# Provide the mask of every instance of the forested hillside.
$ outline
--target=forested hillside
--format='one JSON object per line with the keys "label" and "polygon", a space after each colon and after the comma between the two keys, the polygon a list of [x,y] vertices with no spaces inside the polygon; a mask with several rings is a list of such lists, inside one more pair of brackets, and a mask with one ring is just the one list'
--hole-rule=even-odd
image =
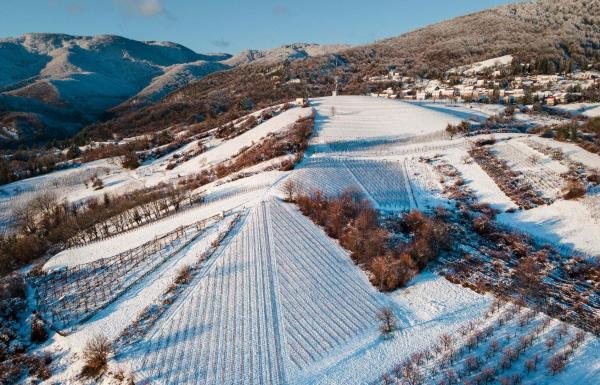
{"label": "forested hillside", "polygon": [[[300,61],[273,64],[261,63],[211,75],[172,93],[159,102],[141,109],[121,109],[105,122],[88,127],[81,135],[81,139],[92,137],[106,137],[114,133],[123,134],[153,130],[178,122],[196,122],[217,117],[225,113],[237,115],[242,111],[255,109],[283,100],[301,96],[321,96],[332,92],[335,74],[340,75],[344,93],[363,93],[370,89],[364,77],[387,72],[391,66],[407,75],[417,75],[433,78],[442,76],[448,68],[509,54],[514,55],[513,70],[517,73],[526,71],[548,73],[600,66],[600,1],[568,0],[559,3],[549,0],[515,4],[491,9],[446,21],[392,38],[342,51],[336,54],[310,58]],[[294,79],[300,79],[301,83],[288,83]]]}

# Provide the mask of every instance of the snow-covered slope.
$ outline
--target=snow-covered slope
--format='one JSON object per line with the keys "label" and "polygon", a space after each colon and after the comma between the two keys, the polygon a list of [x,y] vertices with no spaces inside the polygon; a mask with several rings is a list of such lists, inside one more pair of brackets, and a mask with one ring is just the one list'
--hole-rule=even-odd
{"label": "snow-covered slope", "polygon": [[[34,110],[35,101],[54,106],[65,111],[64,121],[80,126],[97,118],[102,112],[123,102],[141,92],[140,99],[153,100],[179,87],[208,74],[228,67],[217,62],[231,57],[225,54],[202,55],[178,44],[167,42],[142,42],[111,35],[89,36],[73,36],[61,34],[47,34],[33,33],[14,38],[0,39],[0,91],[8,98],[17,98],[22,101],[19,105],[7,110],[31,113],[30,118],[43,125],[53,126],[46,113]],[[189,62],[187,67],[176,66]],[[15,124],[20,121],[16,117]]]}
{"label": "snow-covered slope", "polygon": [[276,63],[285,60],[294,60],[340,52],[350,47],[346,45],[324,45],[300,43],[296,43],[267,50],[245,50],[238,54],[224,61],[224,63],[232,66],[236,66],[255,62],[264,63]]}
{"label": "snow-covered slope", "polygon": [[88,36],[73,36],[62,34],[32,33],[18,37],[0,39],[0,103],[4,110],[0,118],[0,123],[12,131],[15,135],[0,135],[0,140],[31,139],[33,128],[46,127],[48,137],[65,136],[98,119],[110,108],[136,106],[154,102],[173,91],[214,72],[230,69],[239,65],[253,63],[277,63],[286,60],[297,60],[337,52],[348,47],[341,45],[292,44],[265,51],[247,50],[233,57],[228,54],[199,54],[183,46],[169,42],[143,42],[112,35]]}
{"label": "snow-covered slope", "polygon": [[[152,251],[145,259],[165,258],[146,274],[128,272],[138,280],[126,286],[106,305],[78,323],[71,334],[64,336],[56,334],[40,349],[57,353],[50,384],[76,382],[82,365],[81,352],[86,341],[101,333],[116,342],[109,368],[133,373],[136,382],[151,384],[378,384],[383,374],[396,372],[399,365],[420,351],[434,352],[419,369],[428,374],[422,384],[438,384],[447,367],[461,371],[468,354],[479,354],[496,338],[504,349],[515,348],[521,335],[548,320],[531,349],[526,348],[510,369],[498,369],[498,376],[523,372],[524,360],[548,351],[543,342],[557,331],[562,323],[537,312],[531,324],[519,327],[519,320],[532,310],[502,303],[492,312],[493,295],[477,293],[429,271],[422,272],[406,287],[387,294],[376,291],[364,271],[351,260],[349,253],[291,204],[280,201],[285,180],[297,180],[331,195],[353,187],[380,209],[394,215],[412,209],[425,210],[440,206],[452,211],[458,209],[443,190],[449,183],[434,165],[437,161],[451,163],[478,200],[505,211],[516,206],[479,164],[468,157],[471,141],[492,136],[449,138],[443,131],[447,123],[457,123],[467,110],[448,106],[437,108],[378,98],[352,96],[322,98],[312,101],[316,116],[314,133],[304,159],[293,171],[261,171],[260,165],[252,168],[256,173],[233,181],[224,178],[202,186],[206,202],[109,238],[57,253],[45,263],[46,278],[66,270],[103,274],[104,262],[191,224],[211,218],[210,227],[186,247],[171,254]],[[499,214],[499,222],[540,237],[560,249],[566,241],[574,249],[599,253],[594,235],[600,221],[597,196],[591,193],[584,199],[569,201],[558,199],[553,205]],[[132,172],[109,167],[113,188],[126,189],[138,183],[147,187],[163,182],[172,183],[232,157],[241,149],[271,133],[282,131],[314,109],[294,107],[231,139],[207,138],[208,150],[168,171],[164,166],[167,155]],[[588,166],[600,165],[600,158],[578,147],[526,135],[496,133],[492,151],[541,187],[546,181],[527,174],[533,154],[547,174],[564,172],[564,166],[536,151],[535,142],[562,146],[566,155]],[[543,385],[568,385],[571,379],[582,385],[596,385],[600,370],[600,338],[587,334],[562,373],[553,376],[544,366],[549,354],[527,379]],[[16,183],[4,189],[6,205],[25,188],[35,192],[37,183],[47,187],[66,177],[61,197],[82,199],[93,193],[83,187],[74,170],[67,170]],[[375,314],[383,306],[389,306],[397,317],[399,329],[391,339],[382,339]],[[457,361],[446,362],[443,353],[434,353],[445,333],[454,336]],[[469,330],[492,330],[472,353],[465,347]],[[179,289],[171,289],[180,268],[194,265],[194,275]],[[110,281],[92,280],[97,286],[88,290],[110,291]],[[502,352],[487,357],[485,366],[498,367]],[[557,342],[552,354],[567,348],[568,339]],[[496,112],[492,109],[476,113],[481,118]],[[82,263],[98,269],[80,270]],[[571,326],[569,339],[579,330]],[[420,159],[425,157],[437,159],[431,163]],[[507,321],[498,322],[500,315],[509,317]]]}
{"label": "snow-covered slope", "polygon": [[469,76],[479,74],[487,70],[494,69],[500,69],[508,66],[512,63],[513,59],[513,55],[505,55],[503,56],[489,59],[449,70],[448,72],[461,74]]}
{"label": "snow-covered slope", "polygon": [[191,82],[211,73],[229,68],[228,66],[219,62],[215,62],[200,60],[189,63],[177,64],[164,68],[164,73],[152,79],[149,85],[147,86],[131,98],[131,103],[150,102],[161,98],[170,92],[182,87]]}

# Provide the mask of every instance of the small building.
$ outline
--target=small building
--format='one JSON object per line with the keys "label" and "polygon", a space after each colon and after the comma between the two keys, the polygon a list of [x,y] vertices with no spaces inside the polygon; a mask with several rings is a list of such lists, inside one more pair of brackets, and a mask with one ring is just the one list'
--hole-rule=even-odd
{"label": "small building", "polygon": [[431,97],[431,93],[424,91],[417,91],[416,96],[416,100],[425,100]]}
{"label": "small building", "polygon": [[456,95],[456,91],[452,88],[447,88],[439,90],[439,96],[442,97],[453,97]]}
{"label": "small building", "polygon": [[554,106],[556,105],[556,101],[555,97],[551,95],[552,96],[549,96],[545,99],[546,103],[546,105],[550,106]]}

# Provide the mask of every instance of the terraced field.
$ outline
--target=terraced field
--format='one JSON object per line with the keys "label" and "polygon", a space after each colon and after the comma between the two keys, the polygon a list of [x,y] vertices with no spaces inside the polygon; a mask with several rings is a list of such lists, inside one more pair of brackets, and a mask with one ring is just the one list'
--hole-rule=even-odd
{"label": "terraced field", "polygon": [[294,208],[271,202],[270,208],[273,245],[277,261],[281,310],[285,334],[285,349],[288,353],[290,364],[289,372],[294,372],[305,369],[335,350],[364,333],[375,328],[376,322],[375,317],[380,301],[373,288],[366,278],[350,260],[345,252],[304,216],[299,215]]}
{"label": "terraced field", "polygon": [[559,163],[532,149],[523,143],[513,140],[505,143],[495,145],[494,149],[498,157],[507,162],[510,167],[515,171],[520,172],[523,176],[536,190],[542,197],[550,199],[556,199],[562,195],[562,191],[565,185],[565,180],[559,175],[569,170]]}
{"label": "terraced field", "polygon": [[206,266],[188,292],[181,296],[140,345],[144,356],[137,362],[143,379],[162,384],[196,383],[201,378],[203,384],[284,384],[291,377],[363,334],[376,329],[375,315],[380,302],[374,290],[341,249],[320,230],[293,209],[273,201],[259,203],[223,243],[223,248]]}
{"label": "terraced field", "polygon": [[217,216],[186,227],[182,227],[161,237],[114,256],[75,266],[32,277],[32,282],[36,290],[36,298],[41,313],[49,318],[56,329],[66,331],[89,318],[124,293],[127,289],[159,267],[168,260],[186,249],[188,245],[203,234],[205,228],[219,219]]}

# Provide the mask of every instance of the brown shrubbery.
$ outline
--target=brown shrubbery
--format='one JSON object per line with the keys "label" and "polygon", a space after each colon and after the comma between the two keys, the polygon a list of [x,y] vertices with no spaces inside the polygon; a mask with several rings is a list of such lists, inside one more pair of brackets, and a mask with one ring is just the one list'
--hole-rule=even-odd
{"label": "brown shrubbery", "polygon": [[188,196],[185,190],[164,184],[149,189],[139,190],[116,196],[105,194],[102,198],[89,200],[82,206],[59,201],[52,193],[43,193],[35,197],[22,207],[15,211],[15,232],[11,234],[0,234],[0,275],[5,274],[40,257],[51,248],[60,247],[68,242],[86,242],[108,236],[143,224],[152,219],[156,219],[177,211]]}
{"label": "brown shrubbery", "polygon": [[586,189],[584,185],[579,181],[575,180],[570,180],[567,185],[565,192],[563,196],[564,199],[576,199],[582,197],[586,194]]}
{"label": "brown shrubbery", "polygon": [[533,186],[508,166],[506,162],[498,158],[487,148],[483,146],[473,146],[469,152],[471,156],[487,174],[491,177],[501,190],[519,206],[525,209],[530,209],[550,202],[536,195]]}
{"label": "brown shrubbery", "polygon": [[51,362],[50,356],[40,356],[27,354],[31,342],[36,343],[45,341],[48,336],[43,323],[39,317],[34,313],[31,318],[32,333],[30,339],[20,330],[24,330],[27,318],[26,293],[26,287],[24,277],[16,272],[0,280],[0,384],[16,384],[27,371],[31,377],[43,380],[48,379],[51,373],[47,365]]}
{"label": "brown shrubbery", "polygon": [[45,342],[48,338],[48,333],[46,330],[45,324],[42,318],[36,313],[34,313],[31,320],[31,329],[30,338],[31,342],[38,343]]}
{"label": "brown shrubbery", "polygon": [[84,365],[81,372],[81,376],[84,378],[97,378],[106,371],[108,364],[108,356],[112,350],[112,347],[109,340],[105,337],[101,335],[98,335],[89,340],[84,348],[83,355]]}
{"label": "brown shrubbery", "polygon": [[298,119],[291,128],[280,133],[271,134],[258,143],[248,147],[242,148],[232,160],[221,163],[181,182],[188,185],[193,189],[199,187],[239,171],[243,169],[280,156],[291,154],[295,154],[294,161],[284,163],[282,166],[285,170],[291,169],[302,157],[308,146],[308,139],[312,133],[314,122],[314,112],[311,116]]}
{"label": "brown shrubbery", "polygon": [[311,194],[300,194],[295,197],[295,201],[303,214],[309,217],[316,223],[323,226],[328,235],[339,240],[342,246],[351,252],[351,258],[369,271],[372,283],[383,291],[390,291],[403,286],[419,271],[426,267],[428,263],[437,257],[441,251],[449,248],[452,242],[448,226],[439,218],[426,216],[418,211],[412,211],[405,215],[400,225],[411,238],[410,242],[394,242],[390,234],[381,223],[378,215],[369,202],[356,193],[348,191],[334,198],[330,198],[317,191]]}

